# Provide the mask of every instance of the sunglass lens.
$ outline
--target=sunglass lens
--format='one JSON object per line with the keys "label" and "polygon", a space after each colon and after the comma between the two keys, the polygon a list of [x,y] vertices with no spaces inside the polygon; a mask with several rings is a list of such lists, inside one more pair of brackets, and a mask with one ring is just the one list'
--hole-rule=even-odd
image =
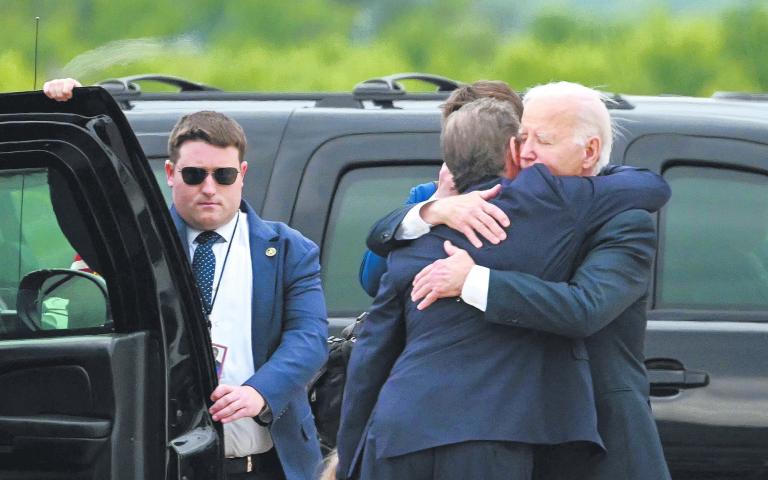
{"label": "sunglass lens", "polygon": [[237,178],[238,173],[239,173],[238,169],[231,167],[227,167],[225,168],[219,168],[214,170],[213,175],[216,182],[222,185],[230,185],[234,183]]}
{"label": "sunglass lens", "polygon": [[207,176],[207,172],[205,169],[197,167],[185,167],[181,169],[182,178],[185,183],[189,185],[197,185],[203,182]]}

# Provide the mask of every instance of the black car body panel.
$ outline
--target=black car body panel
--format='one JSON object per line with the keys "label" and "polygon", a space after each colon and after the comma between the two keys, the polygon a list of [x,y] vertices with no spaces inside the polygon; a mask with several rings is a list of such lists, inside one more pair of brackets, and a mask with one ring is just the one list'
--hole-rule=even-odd
{"label": "black car body panel", "polygon": [[[73,102],[57,105],[39,93],[0,95],[0,174],[9,179],[34,169],[48,185],[27,195],[23,188],[9,192],[29,203],[45,193],[53,212],[46,229],[58,228],[69,243],[107,283],[110,316],[90,323],[76,307],[76,296],[39,307],[47,311],[48,323],[37,329],[12,320],[17,316],[13,306],[4,308],[0,363],[0,381],[4,386],[0,401],[0,478],[94,478],[178,478],[191,473],[207,478],[223,478],[221,432],[207,415],[208,395],[215,384],[209,339],[189,267],[159,189],[126,119],[111,97],[100,88],[84,89]],[[179,444],[179,437],[189,437],[191,432],[215,432],[194,451]],[[33,221],[21,206],[21,224]],[[12,222],[3,222],[3,228],[13,227]]]}
{"label": "black car body panel", "polygon": [[[366,105],[362,108],[320,108],[303,102],[249,102],[246,97],[230,100],[210,94],[198,103],[190,92],[184,101],[177,101],[175,107],[190,111],[202,108],[232,113],[243,125],[249,138],[272,136],[280,129],[279,150],[249,153],[273,155],[271,172],[254,171],[248,175],[270,175],[260,212],[266,218],[288,222],[320,245],[331,328],[338,331],[369,305],[370,299],[361,292],[356,277],[365,234],[375,218],[404,201],[409,186],[435,178],[441,161],[439,147],[440,116],[434,96],[422,101],[396,102],[389,108]],[[660,237],[656,271],[653,277],[646,348],[652,386],[652,401],[667,457],[675,479],[704,474],[756,478],[768,475],[768,417],[763,413],[768,406],[768,385],[763,378],[768,365],[767,337],[768,299],[751,305],[666,302],[666,285],[687,281],[664,276],[679,251],[671,252],[667,240],[670,229],[679,223],[677,208],[691,208],[682,190],[678,195],[673,182],[673,200],[658,216]],[[768,109],[767,103],[679,97],[647,97],[625,96],[611,112],[617,131],[611,162],[644,167],[677,178],[677,172],[698,172],[701,168],[752,174],[756,185],[768,178]],[[160,102],[136,100],[127,115],[135,130],[146,131],[145,118],[162,113],[162,102],[172,102],[169,94]],[[708,220],[715,231],[729,229],[729,212]],[[283,129],[274,126],[274,108],[285,112]],[[246,179],[246,196],[260,194],[250,181]],[[696,241],[673,231],[676,244]],[[149,156],[161,158],[166,154],[160,147]],[[253,115],[248,120],[241,114],[244,108]],[[678,216],[670,225],[669,214]],[[755,221],[768,223],[767,217]]]}
{"label": "black car body panel", "polygon": [[[665,175],[674,190],[671,202],[658,214],[659,246],[651,288],[646,346],[653,408],[673,478],[764,478],[768,473],[768,390],[764,372],[768,369],[768,241],[768,102],[723,99],[624,96],[610,108],[617,132],[611,162],[644,167]],[[174,94],[115,94],[150,164],[137,157],[125,169],[135,181],[127,185],[115,171],[100,175],[105,189],[114,182],[134,203],[125,200],[120,218],[132,226],[138,217],[149,219],[152,234],[137,239],[135,231],[126,232],[119,254],[139,259],[124,282],[142,277],[142,295],[158,290],[148,307],[154,312],[138,325],[126,328],[115,311],[115,335],[145,334],[131,339],[150,361],[163,362],[169,401],[159,422],[167,421],[166,462],[185,448],[172,439],[194,439],[204,445],[216,431],[205,418],[173,417],[174,411],[197,412],[213,380],[210,362],[188,362],[189,358],[210,354],[189,270],[163,207],[161,195],[169,202],[167,188],[157,189],[154,180],[163,185],[169,132],[180,115],[200,110],[216,110],[230,115],[242,124],[249,141],[244,196],[264,218],[287,222],[316,242],[321,247],[324,284],[333,334],[349,323],[371,303],[358,284],[357,275],[365,237],[373,221],[404,201],[412,185],[435,179],[440,165],[440,103],[447,93],[357,98],[354,94],[272,95],[189,92]],[[71,104],[55,104],[37,95],[25,111],[39,111],[40,105],[71,113],[82,107],[86,118],[104,114],[84,100],[95,92],[78,90]],[[115,300],[123,310],[139,297],[137,293]],[[103,424],[88,425],[89,432],[103,432]],[[180,376],[195,384],[174,386]],[[138,196],[145,198],[146,212],[140,212]],[[133,137],[122,137],[122,144],[132,147]],[[0,352],[12,347],[0,340]],[[7,100],[2,100],[0,110],[7,110]]]}

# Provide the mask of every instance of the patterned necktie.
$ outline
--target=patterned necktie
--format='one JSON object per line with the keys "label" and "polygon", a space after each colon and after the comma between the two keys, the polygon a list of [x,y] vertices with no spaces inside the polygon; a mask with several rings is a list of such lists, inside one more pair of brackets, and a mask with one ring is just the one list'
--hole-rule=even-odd
{"label": "patterned necktie", "polygon": [[213,244],[217,242],[222,237],[214,231],[204,231],[198,235],[195,241],[198,245],[194,252],[192,264],[192,267],[203,302],[205,314],[210,314],[212,307],[212,289],[215,270],[216,259],[212,249]]}

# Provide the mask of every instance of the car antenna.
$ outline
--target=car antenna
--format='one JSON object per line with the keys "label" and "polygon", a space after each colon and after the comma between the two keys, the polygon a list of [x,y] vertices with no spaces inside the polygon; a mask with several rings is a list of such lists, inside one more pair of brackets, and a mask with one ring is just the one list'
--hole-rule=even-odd
{"label": "car antenna", "polygon": [[37,71],[38,61],[38,48],[39,28],[40,18],[38,15],[35,19],[35,37],[34,60],[34,65],[33,90],[36,90]]}

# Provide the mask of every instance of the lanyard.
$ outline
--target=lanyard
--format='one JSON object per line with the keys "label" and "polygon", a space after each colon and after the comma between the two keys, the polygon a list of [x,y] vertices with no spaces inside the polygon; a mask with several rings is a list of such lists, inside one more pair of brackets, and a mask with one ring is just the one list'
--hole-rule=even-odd
{"label": "lanyard", "polygon": [[[207,318],[212,311],[217,297],[219,289],[226,266],[232,245],[234,237],[238,227],[239,221],[240,213],[238,210],[237,214],[235,226],[231,235],[229,243],[222,266],[221,270],[216,286],[215,292],[210,305],[210,309],[206,313]],[[209,330],[211,327],[211,323],[208,317],[208,322]]]}

